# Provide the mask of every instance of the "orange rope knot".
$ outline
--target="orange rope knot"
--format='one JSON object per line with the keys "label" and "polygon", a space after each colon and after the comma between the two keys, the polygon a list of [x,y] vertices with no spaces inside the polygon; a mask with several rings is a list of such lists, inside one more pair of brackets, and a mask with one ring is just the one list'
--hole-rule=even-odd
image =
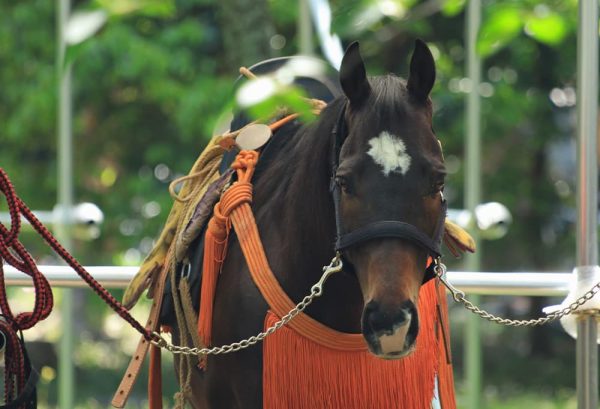
{"label": "orange rope knot", "polygon": [[238,181],[241,182],[249,182],[252,178],[256,165],[258,161],[258,152],[254,151],[243,150],[238,153],[236,158],[231,167],[237,171]]}

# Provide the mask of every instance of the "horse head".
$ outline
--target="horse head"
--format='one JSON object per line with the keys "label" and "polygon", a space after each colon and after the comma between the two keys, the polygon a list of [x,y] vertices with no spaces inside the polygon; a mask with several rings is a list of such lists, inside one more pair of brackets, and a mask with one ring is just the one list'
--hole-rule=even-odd
{"label": "horse head", "polygon": [[[432,128],[432,107],[429,95],[435,81],[435,67],[433,57],[424,42],[417,40],[411,60],[408,81],[392,75],[368,78],[357,42],[352,44],[345,53],[340,71],[340,80],[347,102],[340,118],[346,130],[340,143],[334,176],[338,191],[338,233],[352,232],[386,221],[405,226],[434,241],[439,237],[440,222],[445,216],[445,205],[442,193],[445,173],[441,148]],[[419,289],[424,281],[428,259],[432,251],[413,237],[394,234],[376,234],[343,248],[343,255],[356,274],[363,296],[362,331],[371,352],[384,359],[395,359],[407,355],[414,347],[419,327],[417,308]]]}

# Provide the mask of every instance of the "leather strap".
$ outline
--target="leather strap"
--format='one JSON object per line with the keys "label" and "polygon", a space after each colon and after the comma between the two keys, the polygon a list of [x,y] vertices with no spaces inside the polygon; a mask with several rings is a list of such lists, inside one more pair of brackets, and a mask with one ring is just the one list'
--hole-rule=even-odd
{"label": "leather strap", "polygon": [[[143,363],[150,347],[150,343],[142,336],[134,353],[123,378],[111,402],[112,406],[116,408],[124,408],[139,374]],[[165,259],[165,263],[161,269],[156,288],[154,292],[154,300],[145,327],[151,331],[158,329],[158,320],[163,298],[165,285],[170,265],[169,261],[172,257],[174,249],[174,245],[172,244]]]}
{"label": "leather strap", "polygon": [[150,348],[149,380],[148,381],[148,407],[151,409],[162,409],[162,390],[161,357],[161,349],[153,344]]}
{"label": "leather strap", "polygon": [[437,257],[441,256],[440,242],[431,238],[413,225],[408,223],[392,220],[374,222],[345,234],[338,237],[336,244],[336,250],[340,251],[357,244],[376,238],[394,238],[405,239],[429,250],[430,254]]}

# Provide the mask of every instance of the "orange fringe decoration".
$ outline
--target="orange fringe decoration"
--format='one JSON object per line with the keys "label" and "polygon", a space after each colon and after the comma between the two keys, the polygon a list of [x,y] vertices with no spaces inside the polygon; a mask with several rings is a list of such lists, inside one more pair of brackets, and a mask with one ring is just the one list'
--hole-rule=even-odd
{"label": "orange fringe decoration", "polygon": [[[356,409],[394,408],[403,409],[430,409],[434,393],[435,376],[438,378],[440,397],[444,409],[455,409],[454,394],[450,365],[445,365],[447,359],[440,331],[436,331],[437,321],[437,283],[433,280],[421,287],[419,306],[420,329],[414,353],[400,360],[390,361],[381,360],[367,352],[349,352],[324,347],[302,336],[286,326],[265,339],[263,349],[263,407],[267,409],[333,408]],[[280,319],[269,311],[265,320],[265,329]],[[450,378],[446,367],[450,367]]]}

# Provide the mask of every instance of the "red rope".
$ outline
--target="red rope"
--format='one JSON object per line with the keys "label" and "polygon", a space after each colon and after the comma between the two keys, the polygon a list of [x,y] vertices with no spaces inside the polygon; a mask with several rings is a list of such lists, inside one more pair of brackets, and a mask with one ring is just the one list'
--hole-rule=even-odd
{"label": "red rope", "polygon": [[[0,319],[0,330],[4,335],[5,360],[4,371],[4,402],[9,403],[16,399],[25,386],[27,372],[25,366],[25,359],[23,350],[22,350],[18,335],[6,320]],[[19,406],[20,409],[26,406]]]}
{"label": "red rope", "polygon": [[24,216],[38,233],[46,242],[88,285],[114,311],[149,341],[153,338],[150,331],[132,317],[128,311],[98,282],[84,268],[56,239],[49,231],[36,217],[23,201],[18,197],[5,171],[0,167],[0,190],[6,198],[11,219],[11,226],[9,230],[0,222],[0,257],[15,268],[31,277],[35,292],[34,309],[30,312],[25,312],[14,316],[9,306],[2,266],[0,264],[0,309],[15,331],[29,329],[49,315],[53,306],[53,298],[50,285],[45,277],[38,269],[33,259],[24,247],[18,240],[18,235],[20,231],[20,215]]}

